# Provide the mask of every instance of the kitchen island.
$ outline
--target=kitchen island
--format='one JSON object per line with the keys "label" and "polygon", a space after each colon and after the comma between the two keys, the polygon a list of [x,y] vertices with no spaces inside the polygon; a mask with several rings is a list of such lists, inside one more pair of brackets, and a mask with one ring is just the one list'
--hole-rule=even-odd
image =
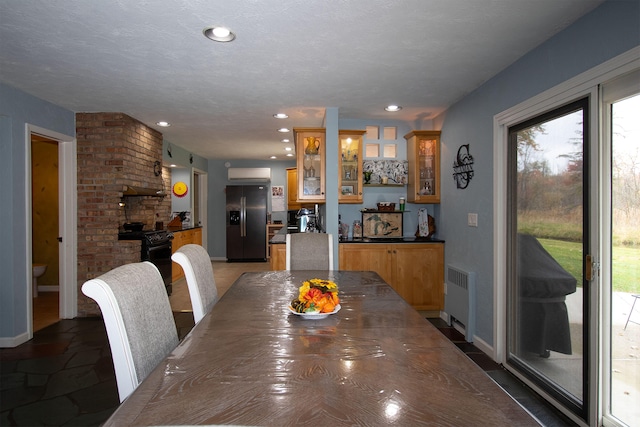
{"label": "kitchen island", "polygon": [[[339,242],[338,263],[339,270],[348,271],[375,271],[402,297],[417,310],[425,311],[427,317],[439,317],[440,311],[444,309],[444,240],[428,239],[406,236],[395,238],[370,238],[342,240]],[[271,257],[270,262],[271,270],[285,270],[286,261],[286,230],[282,230],[271,241]]]}

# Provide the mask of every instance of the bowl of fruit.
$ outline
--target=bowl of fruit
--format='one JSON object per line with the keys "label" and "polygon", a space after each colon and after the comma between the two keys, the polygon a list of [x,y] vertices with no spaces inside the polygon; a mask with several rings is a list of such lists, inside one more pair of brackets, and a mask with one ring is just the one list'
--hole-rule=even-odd
{"label": "bowl of fruit", "polygon": [[337,285],[332,281],[314,278],[310,280],[304,281],[300,288],[298,297],[292,301],[288,308],[290,312],[305,319],[322,319],[338,312],[341,308]]}

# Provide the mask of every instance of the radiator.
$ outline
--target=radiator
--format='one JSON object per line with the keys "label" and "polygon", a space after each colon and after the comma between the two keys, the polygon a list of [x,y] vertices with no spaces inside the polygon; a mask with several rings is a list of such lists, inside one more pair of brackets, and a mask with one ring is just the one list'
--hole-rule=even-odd
{"label": "radiator", "polygon": [[445,311],[449,317],[450,326],[454,320],[464,325],[465,331],[465,338],[467,342],[473,342],[475,331],[476,295],[476,273],[468,271],[449,265],[447,267],[447,288],[445,300]]}

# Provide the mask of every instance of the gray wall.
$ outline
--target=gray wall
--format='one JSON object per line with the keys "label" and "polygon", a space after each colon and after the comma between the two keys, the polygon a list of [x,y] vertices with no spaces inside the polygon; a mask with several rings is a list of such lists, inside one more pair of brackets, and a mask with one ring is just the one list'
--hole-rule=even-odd
{"label": "gray wall", "polygon": [[[477,273],[478,291],[476,335],[490,345],[494,343],[493,330],[494,311],[493,302],[493,194],[492,189],[493,161],[493,116],[618,55],[640,44],[640,2],[636,0],[628,1],[611,0],[607,2],[525,56],[456,104],[436,120],[436,128],[442,128],[442,199],[439,226],[439,237],[445,239],[445,263],[452,263]],[[461,144],[470,144],[471,154],[474,158],[474,177],[466,190],[458,190],[451,178],[453,162],[458,149]],[[478,228],[467,227],[467,213],[478,212]]]}
{"label": "gray wall", "polygon": [[0,176],[4,191],[4,206],[1,217],[3,225],[0,229],[0,238],[2,242],[0,256],[0,338],[20,336],[27,333],[26,305],[26,279],[23,272],[31,270],[25,258],[27,243],[25,238],[26,222],[29,216],[26,210],[26,160],[25,125],[30,124],[69,136],[75,137],[75,113],[39,99],[21,91],[0,83],[0,137],[2,152],[0,159]]}

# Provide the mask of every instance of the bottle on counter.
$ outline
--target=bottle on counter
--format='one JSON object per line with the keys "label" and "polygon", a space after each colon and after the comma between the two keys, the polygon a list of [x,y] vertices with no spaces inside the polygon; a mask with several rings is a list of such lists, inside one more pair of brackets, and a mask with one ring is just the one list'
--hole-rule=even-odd
{"label": "bottle on counter", "polygon": [[361,221],[357,220],[355,220],[353,224],[352,233],[352,235],[353,239],[357,239],[362,238],[362,228]]}

